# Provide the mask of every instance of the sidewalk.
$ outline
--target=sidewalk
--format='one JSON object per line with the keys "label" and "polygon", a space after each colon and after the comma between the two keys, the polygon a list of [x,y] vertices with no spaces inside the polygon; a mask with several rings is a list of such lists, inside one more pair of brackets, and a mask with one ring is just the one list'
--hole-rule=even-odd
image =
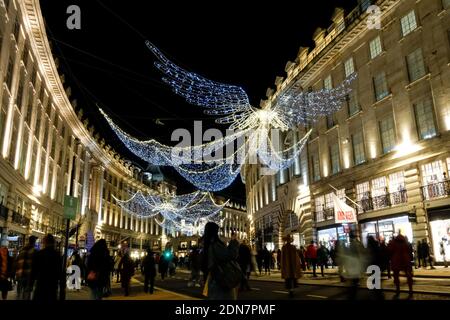
{"label": "sidewalk", "polygon": [[[112,295],[109,297],[102,299],[105,300],[199,300],[195,298],[160,288],[155,286],[155,290],[153,294],[147,294],[143,292],[143,283],[135,278],[132,278],[130,286],[131,286],[130,295],[127,297],[124,296],[122,291],[121,284],[113,282],[111,283]],[[66,290],[66,300],[92,300],[90,290],[88,287],[84,286],[79,291],[75,290]],[[9,292],[8,296],[8,300],[16,300],[17,292],[14,290]]]}
{"label": "sidewalk", "polygon": [[[413,287],[414,293],[434,294],[450,296],[450,276],[445,276],[446,271],[448,274],[448,268],[437,269],[433,270],[428,270],[418,271],[418,269],[414,270]],[[340,287],[346,287],[349,285],[345,282],[341,282],[337,274],[337,269],[325,269],[323,278],[318,271],[317,273],[318,277],[312,277],[312,271],[304,272],[303,277],[299,279],[298,284],[327,286]],[[283,282],[280,271],[276,270],[271,270],[271,275],[256,275],[253,271],[250,277],[251,280],[264,281]],[[387,274],[382,277],[382,285],[383,290],[391,291],[395,291],[395,286],[393,282],[393,278],[387,280]],[[406,278],[401,276],[400,283],[401,292],[408,292]],[[422,271],[422,275],[435,272],[439,275],[443,275],[443,278],[436,279],[437,275],[432,273],[432,277],[417,277],[416,274]],[[360,284],[360,288],[367,288],[367,278],[362,278]],[[177,272],[187,274],[191,271],[184,269],[177,269]]]}

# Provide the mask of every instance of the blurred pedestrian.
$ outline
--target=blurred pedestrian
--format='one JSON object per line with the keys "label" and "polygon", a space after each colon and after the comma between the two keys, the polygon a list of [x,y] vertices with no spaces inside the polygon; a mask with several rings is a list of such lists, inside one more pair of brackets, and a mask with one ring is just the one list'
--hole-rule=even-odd
{"label": "blurred pedestrian", "polygon": [[119,283],[120,281],[120,279],[119,264],[122,257],[122,252],[119,250],[114,259],[114,270],[116,277],[116,283]]}
{"label": "blurred pedestrian", "polygon": [[301,268],[300,259],[297,253],[296,247],[291,244],[293,240],[291,235],[287,235],[284,239],[285,243],[281,250],[280,263],[281,275],[285,282],[286,287],[289,291],[289,296],[293,297],[294,293],[294,289],[297,283],[297,279],[301,277]]}
{"label": "blurred pedestrian", "polygon": [[322,277],[324,277],[324,266],[326,269],[328,262],[329,256],[329,252],[327,248],[321,243],[320,242],[319,247],[317,250],[317,264],[320,266],[321,272]]}
{"label": "blurred pedestrian", "polygon": [[[77,266],[80,270],[80,278],[82,278],[82,276],[84,273],[84,265],[78,250],[74,250],[71,257],[69,261],[69,265],[72,265]],[[77,289],[78,291],[80,290],[78,289]]]}
{"label": "blurred pedestrian", "polygon": [[110,260],[109,252],[106,241],[105,239],[100,239],[93,245],[87,258],[87,283],[91,290],[91,295],[94,300],[101,300],[105,295],[108,290],[108,286],[110,274],[112,268]]}
{"label": "blurred pedestrian", "polygon": [[259,275],[261,275],[263,266],[264,258],[264,253],[262,249],[260,248],[257,253],[256,259],[257,261],[257,265],[259,273]]}
{"label": "blurred pedestrian", "polygon": [[366,261],[365,251],[363,246],[356,236],[353,231],[350,231],[349,236],[350,242],[349,247],[344,250],[341,255],[342,263],[344,268],[343,277],[350,282],[348,293],[348,299],[351,300],[355,299],[356,297],[362,275],[365,271]]}
{"label": "blurred pedestrian", "polygon": [[165,276],[166,277],[169,267],[171,251],[166,251],[161,254],[158,267],[161,278],[161,280],[164,280]]}
{"label": "blurred pedestrian", "polygon": [[[144,276],[144,292],[146,293],[150,292],[150,294],[153,294],[154,290],[154,282],[156,275],[156,265],[155,261],[154,254],[151,249],[147,249],[147,254],[144,258],[141,265],[141,271]],[[150,285],[150,291],[149,288],[149,283]]]}
{"label": "blurred pedestrian", "polygon": [[65,284],[66,279],[62,271],[62,260],[60,254],[55,249],[55,240],[52,234],[47,234],[43,239],[43,244],[44,248],[37,253],[33,261],[32,270],[32,276],[36,284],[34,292],[33,299],[39,301],[56,301],[59,285],[62,280]]}
{"label": "blurred pedestrian", "polygon": [[439,246],[440,254],[444,263],[444,267],[447,268],[448,268],[448,261],[447,263],[446,256],[445,245],[447,241],[447,239],[443,237],[439,244]]}
{"label": "blurred pedestrian", "polygon": [[238,262],[241,269],[243,275],[240,286],[240,290],[244,291],[248,290],[247,291],[251,290],[251,289],[248,283],[250,273],[251,269],[251,251],[247,244],[245,240],[239,245],[238,256]]}
{"label": "blurred pedestrian", "polygon": [[123,254],[122,258],[119,264],[119,269],[121,280],[121,285],[124,291],[124,296],[129,296],[130,292],[130,285],[131,279],[135,272],[135,266],[133,261],[130,256],[129,251],[130,250],[125,250]]}
{"label": "blurred pedestrian", "polygon": [[306,263],[305,252],[305,248],[302,246],[300,246],[300,249],[298,251],[299,256],[301,265],[303,271],[306,271]]}
{"label": "blurred pedestrian", "polygon": [[269,251],[265,245],[263,252],[263,260],[265,273],[264,273],[265,275],[268,274],[270,275],[270,268],[272,261],[272,256],[270,252]]}
{"label": "blurred pedestrian", "polygon": [[[204,290],[204,294],[211,300],[237,300],[237,295],[236,290],[240,283],[242,272],[237,264],[238,250],[238,243],[233,234],[232,238],[227,247],[220,239],[218,233],[220,228],[216,223],[208,222],[205,226],[203,240],[203,244],[202,269],[206,271],[208,275]],[[233,281],[230,283],[226,283],[226,279]]]}
{"label": "blurred pedestrian", "polygon": [[199,248],[197,246],[193,246],[189,259],[191,274],[190,281],[188,282],[188,286],[192,286],[201,287],[200,283],[201,261],[201,257]]}
{"label": "blurred pedestrian", "polygon": [[12,274],[13,262],[9,255],[8,248],[9,243],[5,236],[1,241],[0,246],[0,290],[3,300],[7,300],[8,292],[12,290],[12,282],[11,278]]}
{"label": "blurred pedestrian", "polygon": [[413,284],[412,269],[410,257],[409,246],[406,238],[399,232],[399,233],[389,244],[388,248],[390,253],[391,261],[391,267],[393,272],[394,282],[396,289],[396,293],[395,298],[398,298],[400,291],[400,285],[399,274],[402,270],[406,275],[408,285],[409,289],[409,297],[411,298],[413,294]]}
{"label": "blurred pedestrian", "polygon": [[276,255],[277,265],[277,269],[280,270],[281,268],[281,251],[282,250],[278,249]]}
{"label": "blurred pedestrian", "polygon": [[310,267],[311,265],[313,269],[313,277],[317,277],[316,273],[317,259],[317,248],[314,241],[311,241],[306,250],[306,258]]}
{"label": "blurred pedestrian", "polygon": [[[367,239],[368,261],[368,265],[371,266],[377,266],[381,273],[383,263],[382,258],[383,260],[381,253],[380,245],[373,236],[369,236]],[[380,288],[374,288],[373,291],[376,299],[380,300],[384,300],[383,293],[380,286]],[[381,278],[379,283],[381,284]]]}
{"label": "blurred pedestrian", "polygon": [[422,266],[427,269],[427,262],[430,262],[430,266],[432,267],[430,259],[430,249],[426,239],[422,239],[422,242],[420,247],[421,249]]}
{"label": "blurred pedestrian", "polygon": [[27,245],[22,248],[17,259],[16,266],[16,279],[18,283],[17,288],[17,299],[22,300],[31,300],[31,295],[33,290],[34,282],[32,276],[32,271],[33,261],[35,260],[37,252],[38,252],[35,248],[37,238],[34,236],[30,236]]}
{"label": "blurred pedestrian", "polygon": [[344,282],[345,280],[343,276],[344,269],[343,266],[343,253],[344,255],[346,249],[341,240],[337,240],[335,243],[335,264],[336,264],[338,268],[338,272],[340,279],[341,282]]}

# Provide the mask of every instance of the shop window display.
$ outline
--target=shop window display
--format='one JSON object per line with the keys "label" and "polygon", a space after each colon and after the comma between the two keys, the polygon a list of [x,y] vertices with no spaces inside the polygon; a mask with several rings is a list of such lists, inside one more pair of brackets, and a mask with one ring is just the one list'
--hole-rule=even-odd
{"label": "shop window display", "polygon": [[430,221],[430,224],[432,236],[432,241],[434,256],[436,262],[444,262],[444,255],[441,253],[444,253],[446,261],[449,262],[450,258],[450,219],[446,219],[444,220],[440,220]]}

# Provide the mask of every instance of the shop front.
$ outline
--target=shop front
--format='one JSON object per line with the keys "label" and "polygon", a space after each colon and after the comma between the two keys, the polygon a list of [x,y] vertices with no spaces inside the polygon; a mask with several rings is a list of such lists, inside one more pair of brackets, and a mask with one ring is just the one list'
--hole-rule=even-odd
{"label": "shop front", "polygon": [[408,219],[408,215],[406,213],[403,215],[388,218],[368,220],[360,223],[361,236],[363,245],[367,247],[367,240],[369,236],[373,236],[376,239],[380,241],[384,240],[386,244],[395,236],[400,232],[403,235],[407,237],[409,242],[414,243],[412,228],[411,224]]}
{"label": "shop front", "polygon": [[356,227],[354,224],[341,224],[339,225],[334,225],[331,227],[324,228],[322,229],[318,229],[317,233],[318,237],[318,244],[324,244],[330,250],[335,244],[337,240],[341,241],[344,245],[348,245],[349,241],[349,234],[351,230],[355,231]]}
{"label": "shop front", "polygon": [[448,262],[450,259],[450,207],[446,207],[444,208],[440,208],[428,210],[428,215],[430,227],[431,235],[432,248],[434,255],[436,263],[443,263],[444,259]]}

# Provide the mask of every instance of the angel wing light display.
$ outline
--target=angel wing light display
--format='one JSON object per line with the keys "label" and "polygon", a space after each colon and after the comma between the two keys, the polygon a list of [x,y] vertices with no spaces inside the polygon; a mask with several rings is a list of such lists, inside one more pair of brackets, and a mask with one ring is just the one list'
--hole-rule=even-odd
{"label": "angel wing light display", "polygon": [[156,223],[169,229],[182,232],[186,234],[193,234],[200,233],[206,223],[210,221],[220,223],[220,218],[219,213],[224,208],[228,201],[222,204],[216,203],[209,192],[197,191],[193,193],[182,195],[169,196],[153,195],[146,195],[139,191],[126,200],[121,200],[113,196],[118,205],[127,212],[135,216],[142,218],[153,218]]}
{"label": "angel wing light display", "polygon": [[[216,82],[181,68],[168,59],[151,42],[146,41],[147,46],[157,58],[155,65],[164,75],[163,81],[169,85],[176,94],[184,98],[187,102],[204,108],[206,114],[217,116],[216,123],[228,124],[233,133],[223,138],[205,144],[186,147],[174,147],[163,145],[155,140],[142,141],[130,136],[114,123],[110,117],[101,110],[112,129],[126,146],[136,155],[154,165],[172,166],[185,178],[199,189],[211,191],[221,190],[229,186],[240,172],[243,164],[250,159],[257,159],[265,166],[275,171],[289,167],[302,150],[311,132],[307,131],[303,137],[286,148],[279,146],[273,134],[274,131],[296,130],[300,126],[306,127],[318,121],[321,117],[329,115],[339,110],[350,91],[350,84],[356,77],[355,72],[335,88],[316,91],[305,91],[295,84],[281,92],[272,104],[263,109],[253,108],[244,90],[240,87]],[[237,148],[220,158],[213,161],[205,160],[203,156],[208,155],[235,143],[236,140],[241,141]]]}

